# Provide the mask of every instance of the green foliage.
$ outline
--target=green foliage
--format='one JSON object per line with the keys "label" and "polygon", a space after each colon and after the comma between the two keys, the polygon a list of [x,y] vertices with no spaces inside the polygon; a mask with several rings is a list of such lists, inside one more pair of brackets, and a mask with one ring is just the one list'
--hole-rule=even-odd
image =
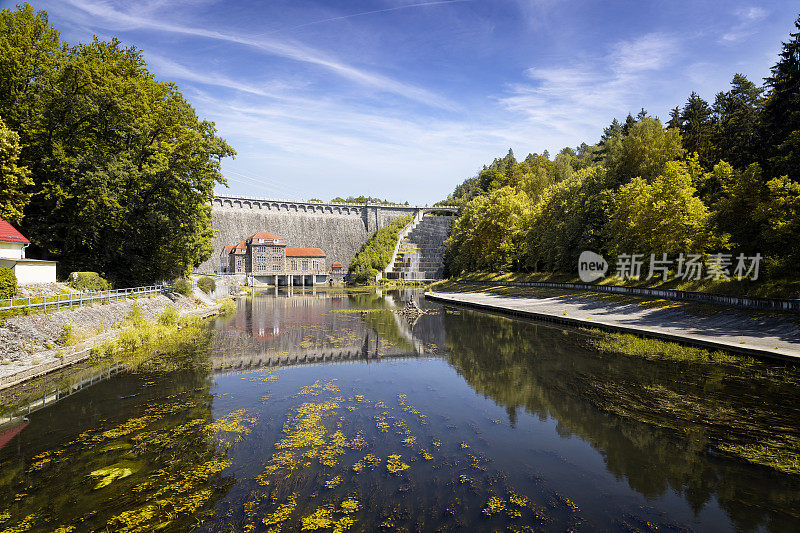
{"label": "green foliage", "polygon": [[177,310],[173,306],[169,306],[158,316],[158,324],[162,326],[171,326],[175,325],[178,321],[179,315]]}
{"label": "green foliage", "polygon": [[800,16],[795,22],[795,27],[798,31],[790,34],[790,40],[784,44],[777,63],[771,70],[771,76],[765,80],[770,92],[765,104],[763,123],[763,130],[768,140],[766,159],[769,167],[776,176],[785,175],[794,180],[800,180]]}
{"label": "green foliage", "polygon": [[[331,200],[331,203],[356,204],[364,204],[395,205],[402,205],[397,203],[387,200],[369,196],[362,196],[357,197],[349,196],[346,198],[336,197]],[[322,201],[314,199],[309,201]],[[407,201],[404,205],[408,205]]]}
{"label": "green foliage", "polygon": [[710,212],[700,199],[696,197],[686,165],[675,161],[667,163],[663,173],[649,183],[639,176],[623,186],[614,194],[610,207],[610,215],[607,227],[607,242],[612,253],[676,254],[702,252],[725,244],[725,238],[714,238],[709,224]]}
{"label": "green foliage", "polygon": [[99,274],[95,272],[72,272],[68,279],[68,285],[74,289],[86,291],[99,291],[110,290],[113,286]]}
{"label": "green foliage", "polygon": [[649,180],[660,174],[668,162],[681,158],[685,153],[681,145],[680,135],[677,130],[663,128],[661,122],[657,119],[648,117],[632,124],[627,135],[615,134],[605,143],[606,154],[606,166],[611,177],[615,178],[616,184],[622,185],[638,177]]}
{"label": "green foliage", "polygon": [[75,335],[73,326],[71,322],[62,324],[61,331],[57,340],[58,344],[62,346],[67,346],[71,345],[75,343]]}
{"label": "green foliage", "polygon": [[506,271],[517,267],[524,243],[525,229],[530,216],[530,201],[525,192],[518,192],[510,186],[505,186],[486,195],[478,196],[466,204],[461,215],[453,224],[450,236],[446,242],[449,269],[453,274],[471,270],[487,270]]}
{"label": "green foliage", "polygon": [[619,253],[662,254],[730,252],[750,256],[761,253],[770,282],[789,281],[800,273],[800,52],[800,31],[792,33],[766,83],[768,93],[740,74],[734,75],[729,90],[717,93],[712,107],[698,93],[692,93],[684,105],[673,108],[666,128],[643,109],[636,117],[628,115],[623,123],[614,118],[596,144],[562,149],[553,161],[546,153],[532,154],[519,163],[511,150],[459,185],[444,203],[462,206],[447,244],[446,265],[451,274],[484,271],[544,271],[574,274],[579,254],[585,250],[611,255]]}
{"label": "green foliage", "polygon": [[11,298],[16,294],[18,289],[16,276],[12,270],[4,267],[0,267],[0,299],[6,299]]}
{"label": "green foliage", "polygon": [[30,194],[24,189],[34,183],[29,177],[30,172],[26,167],[17,165],[20,153],[19,135],[7,127],[0,117],[0,218],[11,222],[18,223],[22,220],[24,208],[30,200]]}
{"label": "green foliage", "polygon": [[229,298],[223,301],[220,306],[219,313],[222,316],[226,316],[232,314],[236,312],[236,303],[233,299]]}
{"label": "green foliage", "polygon": [[123,47],[119,41],[98,41],[72,46],[62,43],[43,12],[35,14],[27,4],[14,11],[4,10],[0,16],[0,112],[9,127],[19,133],[21,144],[20,165],[31,169],[34,185],[23,228],[30,239],[56,259],[67,271],[91,268],[105,272],[118,284],[135,285],[182,275],[212,255],[210,203],[215,183],[225,183],[220,171],[220,160],[235,153],[217,134],[213,123],[200,120],[173,83],[159,82],[147,69],[140,50]]}
{"label": "green foliage", "polygon": [[197,282],[198,288],[207,294],[211,294],[216,288],[216,284],[213,279],[207,276],[202,276]]}
{"label": "green foliage", "polygon": [[398,218],[388,225],[380,229],[365,243],[349,265],[348,272],[349,281],[355,283],[363,283],[372,281],[377,274],[388,266],[398,240],[398,233],[414,219],[410,216]]}
{"label": "green foliage", "polygon": [[174,281],[173,290],[177,293],[187,296],[192,293],[192,288],[190,283],[187,279],[183,278],[179,278]]}
{"label": "green foliage", "polygon": [[535,270],[552,270],[569,272],[577,263],[578,256],[582,250],[604,250],[603,232],[607,219],[607,206],[613,191],[606,188],[606,170],[602,167],[590,167],[579,171],[569,178],[548,189],[538,203],[534,206],[527,238],[526,259],[526,266]]}
{"label": "green foliage", "polygon": [[134,303],[131,308],[126,317],[125,320],[126,325],[137,327],[142,326],[145,321],[145,317],[143,312],[140,306],[136,303]]}

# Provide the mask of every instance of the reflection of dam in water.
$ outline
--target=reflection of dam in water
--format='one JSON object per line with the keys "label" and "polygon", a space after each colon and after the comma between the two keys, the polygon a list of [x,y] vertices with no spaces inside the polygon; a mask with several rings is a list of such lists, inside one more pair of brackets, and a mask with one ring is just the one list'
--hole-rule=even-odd
{"label": "reflection of dam in water", "polygon": [[[210,361],[213,371],[217,373],[244,371],[257,368],[339,362],[373,361],[420,356],[426,352],[424,343],[414,336],[410,325],[392,310],[399,304],[390,298],[361,298],[343,293],[322,292],[299,294],[295,292],[288,298],[270,295],[258,295],[237,300],[237,314],[228,324],[220,322],[212,345]],[[380,313],[383,318],[380,334],[374,326],[374,313]],[[391,335],[381,330],[391,328]],[[360,313],[363,308],[370,309],[365,313]]]}

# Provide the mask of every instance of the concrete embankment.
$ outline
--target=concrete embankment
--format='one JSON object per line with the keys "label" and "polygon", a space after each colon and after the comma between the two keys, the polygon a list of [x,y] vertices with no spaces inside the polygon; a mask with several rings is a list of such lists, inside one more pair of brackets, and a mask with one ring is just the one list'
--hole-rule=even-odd
{"label": "concrete embankment", "polygon": [[[91,348],[103,342],[116,339],[126,328],[120,327],[133,308],[137,306],[146,320],[154,320],[169,307],[173,307],[183,316],[195,315],[208,316],[218,313],[219,305],[205,302],[201,306],[190,298],[175,294],[160,294],[155,296],[75,309],[65,309],[55,312],[16,316],[5,320],[0,327],[0,390],[16,385],[85,360],[91,355]],[[72,341],[66,342],[64,338],[65,328],[69,330]]]}
{"label": "concrete embankment", "polygon": [[795,321],[785,316],[721,308],[713,313],[693,313],[688,310],[665,307],[652,307],[633,302],[620,302],[588,297],[584,295],[548,297],[501,295],[488,292],[427,292],[426,298],[448,304],[461,305],[482,310],[584,328],[594,328],[689,344],[713,350],[721,350],[768,358],[800,361],[800,329]]}

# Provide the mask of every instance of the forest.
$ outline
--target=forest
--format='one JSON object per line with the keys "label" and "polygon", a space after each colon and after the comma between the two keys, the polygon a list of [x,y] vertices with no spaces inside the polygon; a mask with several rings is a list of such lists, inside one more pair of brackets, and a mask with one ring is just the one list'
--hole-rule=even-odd
{"label": "forest", "polygon": [[586,249],[601,254],[613,264],[613,258],[625,253],[674,257],[679,254],[729,257],[761,255],[761,276],[784,279],[797,277],[800,258],[800,17],[794,22],[798,31],[790,34],[762,87],[740,74],[734,75],[729,88],[716,94],[712,103],[693,92],[682,106],[674,107],[666,124],[643,109],[635,117],[629,114],[624,121],[613,120],[597,143],[564,148],[552,159],[548,153],[532,153],[519,162],[512,151],[483,168],[477,176],[464,180],[442,204],[457,204],[463,207],[447,241],[446,266],[451,276],[471,272],[536,272],[575,273],[580,253]]}
{"label": "forest", "polygon": [[182,276],[211,255],[211,201],[215,184],[225,184],[219,161],[236,153],[217,134],[213,123],[199,119],[174,84],[158,81],[148,70],[140,50],[124,46],[117,40],[72,44],[62,41],[58,31],[50,25],[47,14],[26,4],[0,12],[0,217],[16,225],[33,243],[31,256],[58,260],[61,277],[72,271],[98,271],[123,287]]}

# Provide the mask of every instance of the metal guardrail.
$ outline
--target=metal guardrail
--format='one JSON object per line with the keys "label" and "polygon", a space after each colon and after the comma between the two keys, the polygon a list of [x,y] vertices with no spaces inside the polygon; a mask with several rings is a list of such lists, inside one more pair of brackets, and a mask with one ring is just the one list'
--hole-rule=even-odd
{"label": "metal guardrail", "polygon": [[155,285],[104,291],[61,294],[54,296],[47,296],[5,299],[0,300],[0,312],[21,309],[29,309],[56,310],[67,307],[90,305],[97,302],[106,303],[123,300],[129,298],[161,293],[172,287],[172,285],[161,284]]}

